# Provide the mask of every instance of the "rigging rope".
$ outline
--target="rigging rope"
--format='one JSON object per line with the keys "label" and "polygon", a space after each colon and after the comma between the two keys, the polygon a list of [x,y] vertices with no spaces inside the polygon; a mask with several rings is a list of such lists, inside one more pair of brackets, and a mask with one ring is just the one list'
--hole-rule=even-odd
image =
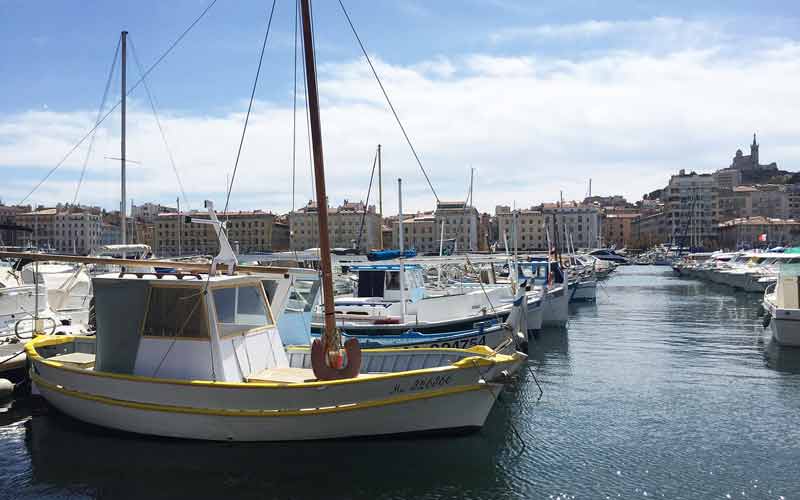
{"label": "rigging rope", "polygon": [[377,162],[377,149],[376,151],[373,162],[372,168],[366,200],[362,214],[361,222],[357,242],[356,249],[359,249],[363,233],[365,223],[365,219],[369,204],[369,199],[375,171],[376,166]]}
{"label": "rigging rope", "polygon": [[[187,209],[191,209],[190,204],[187,196],[177,168],[171,148],[170,148],[164,131],[160,121],[155,102],[155,99],[152,94],[149,86],[146,80],[142,76],[142,82],[146,92],[156,123],[169,158],[170,163],[178,184],[182,196],[186,205]],[[140,73],[143,74],[143,68],[138,57],[132,37],[129,34],[128,40],[130,41],[132,54]]]}
{"label": "rigging rope", "polygon": [[[37,189],[49,179],[51,175],[63,165],[63,164],[85,141],[121,104],[121,99],[107,111],[103,116],[57,163],[33,188],[18,204],[23,205]],[[130,95],[150,72],[155,69],[189,32],[205,15],[213,6],[218,0],[212,0],[209,4],[200,14],[162,54],[147,70],[138,81],[127,90],[126,96]]]}
{"label": "rigging rope", "polygon": [[370,58],[366,50],[342,1],[343,0],[337,0],[355,37],[386,100],[389,107],[393,114],[395,119],[403,134],[405,139],[411,150],[415,159],[429,186],[438,204],[440,200],[422,163],[398,115]]}
{"label": "rigging rope", "polygon": [[227,213],[229,205],[230,197],[235,180],[241,153],[251,112],[257,86],[270,30],[274,12],[277,0],[273,0],[272,6],[270,10],[268,21],[264,38],[262,45],[255,77],[247,110],[244,124],[233,170],[230,183],[227,190],[226,201],[224,208],[223,213]]}
{"label": "rigging rope", "polygon": [[[110,87],[114,74],[121,44],[121,36],[117,44],[109,73],[100,106],[94,123],[98,124],[101,117],[103,109],[105,105]],[[96,135],[96,129],[92,133],[82,168],[78,184],[73,199],[73,205],[77,204],[78,195],[85,177],[85,175],[91,155]]]}

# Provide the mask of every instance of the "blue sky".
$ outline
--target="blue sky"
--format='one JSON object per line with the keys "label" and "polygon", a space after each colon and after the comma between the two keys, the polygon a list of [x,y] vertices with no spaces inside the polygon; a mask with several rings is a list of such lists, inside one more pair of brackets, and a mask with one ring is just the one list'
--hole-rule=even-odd
{"label": "blue sky", "polygon": [[[600,194],[622,193],[633,199],[664,184],[677,168],[704,170],[725,167],[736,148],[745,146],[753,130],[760,132],[763,158],[789,169],[800,168],[796,119],[789,110],[798,108],[798,4],[794,2],[723,2],[653,1],[625,2],[478,0],[423,2],[353,0],[345,2],[443,198],[463,198],[471,166],[477,168],[478,186],[475,197],[479,208],[491,212],[496,204],[529,205],[556,198],[560,189],[573,198],[583,197],[589,176]],[[0,189],[2,200],[15,203],[92,125],[120,30],[127,28],[143,64],[152,62],[208,3],[204,1],[134,2],[29,2],[0,0],[0,173],[13,180]],[[231,171],[270,2],[221,0],[149,78],[181,176],[195,206],[206,196],[221,201],[225,174]],[[387,145],[387,179],[405,177],[411,209],[430,209],[433,201],[377,90],[336,2],[318,0],[314,8],[332,201],[365,197],[374,144]],[[282,210],[291,209],[290,144],[294,2],[279,0],[258,93],[252,132],[248,135],[233,207]],[[130,191],[135,200],[173,200],[178,188],[142,91],[131,96],[129,156],[143,163],[132,170]],[[79,200],[111,207],[118,203],[115,165],[104,157],[116,155],[117,115],[99,133]],[[44,204],[72,198],[86,151],[82,147],[33,198]],[[306,158],[295,201],[306,200],[311,192]],[[130,58],[129,81],[136,81],[139,72]]]}

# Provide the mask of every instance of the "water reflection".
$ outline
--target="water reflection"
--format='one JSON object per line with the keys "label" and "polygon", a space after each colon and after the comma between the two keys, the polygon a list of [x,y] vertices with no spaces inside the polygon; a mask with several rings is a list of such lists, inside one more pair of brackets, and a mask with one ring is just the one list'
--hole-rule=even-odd
{"label": "water reflection", "polygon": [[492,491],[499,496],[509,488],[494,474],[495,466],[510,435],[507,426],[508,414],[501,411],[492,418],[493,424],[488,432],[456,437],[302,442],[298,443],[228,443],[200,442],[149,437],[108,430],[80,422],[53,410],[46,415],[32,417],[26,424],[26,445],[30,454],[32,482],[45,491],[54,487],[63,491],[83,491],[99,498],[210,497],[262,497],[278,494],[299,497],[334,498],[371,498],[411,496],[411,484],[414,491]]}
{"label": "water reflection", "polygon": [[542,400],[531,373],[522,370],[518,380],[507,388],[479,433],[459,437],[272,444],[208,443],[152,438],[113,432],[78,422],[55,412],[34,415],[22,425],[32,409],[12,404],[0,418],[0,496],[10,490],[31,497],[165,498],[178,497],[432,498],[649,498],[800,498],[800,481],[790,464],[796,463],[800,428],[794,424],[800,407],[800,351],[771,343],[756,314],[759,297],[671,275],[668,269],[645,267],[622,268],[598,289],[598,304],[572,305],[569,329],[545,329],[529,340],[529,364],[545,391]]}
{"label": "water reflection", "polygon": [[796,347],[781,346],[770,337],[767,341],[764,351],[764,358],[768,367],[779,372],[791,374],[800,374],[800,348]]}

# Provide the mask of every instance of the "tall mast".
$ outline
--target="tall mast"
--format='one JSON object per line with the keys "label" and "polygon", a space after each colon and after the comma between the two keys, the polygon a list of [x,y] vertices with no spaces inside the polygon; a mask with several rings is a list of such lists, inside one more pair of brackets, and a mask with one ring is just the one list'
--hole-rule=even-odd
{"label": "tall mast", "polygon": [[122,31],[121,34],[121,158],[121,198],[120,211],[121,233],[121,241],[123,245],[127,244],[126,197],[126,92],[126,49],[127,31]]}
{"label": "tall mast", "polygon": [[382,172],[381,145],[378,143],[377,150],[378,178],[379,200],[379,233],[380,249],[384,249],[383,232],[383,222],[382,199]]}
{"label": "tall mast", "polygon": [[[343,364],[341,338],[335,324],[334,299],[332,275],[331,252],[328,230],[328,211],[324,169],[321,125],[311,17],[310,0],[301,0],[301,13],[310,123],[314,165],[315,187],[317,203],[319,238],[320,266],[322,273],[322,286],[324,305],[324,331],[321,337],[321,344],[327,366],[315,366],[312,359],[312,368],[319,379],[325,377],[331,378],[352,377],[357,375],[360,364],[360,352],[356,341],[355,346],[356,353],[348,351],[347,367],[337,365]],[[312,344],[312,357],[314,358],[314,348]],[[356,359],[352,358],[355,353]]]}
{"label": "tall mast", "polygon": [[402,180],[398,177],[398,204],[399,216],[398,223],[400,260],[399,277],[401,296],[401,323],[405,322],[407,307],[406,303],[404,266],[404,244],[403,221],[402,196]]}

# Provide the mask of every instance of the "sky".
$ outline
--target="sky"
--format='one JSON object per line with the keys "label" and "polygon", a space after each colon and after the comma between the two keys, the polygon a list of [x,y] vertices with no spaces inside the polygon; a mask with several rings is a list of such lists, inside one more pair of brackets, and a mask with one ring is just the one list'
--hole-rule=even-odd
{"label": "sky", "polygon": [[[665,184],[680,169],[709,172],[728,166],[737,147],[745,150],[757,132],[762,163],[776,161],[783,170],[800,171],[800,3],[792,1],[687,1],[379,0],[343,1],[441,201],[466,199],[474,169],[473,201],[478,210],[493,213],[497,204],[525,207],[558,199],[583,199],[591,178],[594,195],[622,194],[632,201]],[[95,125],[121,30],[129,30],[128,87],[141,79],[140,67],[149,68],[209,4],[211,0],[43,2],[0,0],[0,177],[0,199],[7,204],[19,203],[69,153],[61,165],[25,202],[48,205],[72,201],[111,208],[119,207],[120,114],[115,110],[81,145],[74,147]],[[150,201],[201,209],[206,198],[224,207],[227,185],[233,171],[272,1],[219,0],[147,77],[166,145],[143,84],[129,93],[127,119],[128,199],[136,203]],[[366,199],[377,143],[382,145],[383,214],[397,213],[397,178],[403,178],[403,212],[434,209],[435,200],[336,1],[314,1],[315,37],[328,196],[331,204]],[[230,200],[231,210],[265,209],[281,214],[306,203],[313,195],[301,71],[294,87],[295,2],[277,0],[260,76]],[[118,63],[101,116],[120,100]],[[369,196],[370,204],[377,202],[377,177]],[[293,98],[297,94],[297,126],[293,129]]]}

